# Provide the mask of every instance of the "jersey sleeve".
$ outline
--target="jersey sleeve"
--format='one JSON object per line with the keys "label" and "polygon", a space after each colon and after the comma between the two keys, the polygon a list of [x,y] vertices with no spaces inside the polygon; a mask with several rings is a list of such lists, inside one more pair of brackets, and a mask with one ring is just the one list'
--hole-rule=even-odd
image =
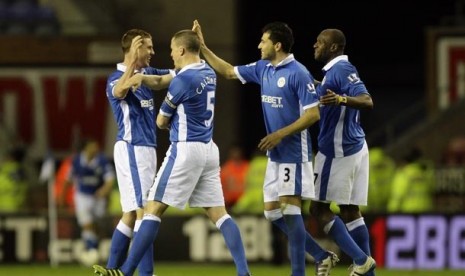
{"label": "jersey sleeve", "polygon": [[311,108],[318,105],[319,101],[317,95],[314,83],[314,79],[308,71],[299,70],[292,76],[291,80],[294,87],[294,91],[296,91],[298,97],[301,103],[304,110]]}
{"label": "jersey sleeve", "polygon": [[185,86],[183,82],[177,77],[172,80],[169,86],[167,94],[164,100],[161,105],[160,109],[160,113],[165,116],[167,117],[171,117],[174,113],[178,105],[183,102],[186,96],[185,93],[189,90],[183,86]]}
{"label": "jersey sleeve", "polygon": [[161,69],[150,67],[149,67],[144,70],[146,70],[146,74],[151,75],[161,75],[172,74],[172,71],[174,74],[174,70],[168,69]]}
{"label": "jersey sleeve", "polygon": [[340,79],[338,80],[343,88],[342,91],[346,91],[347,95],[347,96],[351,96],[354,97],[363,94],[369,94],[366,87],[364,83],[360,78],[356,69],[354,66],[350,65],[351,66],[345,66],[341,68],[339,74],[337,75]]}
{"label": "jersey sleeve", "polygon": [[109,181],[115,179],[115,173],[112,165],[110,161],[102,154],[101,156],[100,154],[100,161],[104,170],[103,177],[104,181]]}
{"label": "jersey sleeve", "polygon": [[107,97],[111,99],[115,99],[113,92],[114,88],[115,87],[117,82],[121,76],[122,75],[113,74],[111,75],[110,75],[107,81],[106,91]]}
{"label": "jersey sleeve", "polygon": [[246,83],[250,82],[260,84],[260,74],[263,70],[263,62],[259,61],[252,63],[250,63],[246,65],[235,66],[234,69],[235,73],[238,78],[243,84]]}

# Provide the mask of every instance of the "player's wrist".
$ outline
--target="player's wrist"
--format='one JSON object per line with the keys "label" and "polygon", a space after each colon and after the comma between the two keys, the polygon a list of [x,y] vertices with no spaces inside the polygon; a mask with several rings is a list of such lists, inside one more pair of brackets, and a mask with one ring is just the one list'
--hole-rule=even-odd
{"label": "player's wrist", "polygon": [[346,105],[347,103],[347,97],[345,96],[337,95],[336,100],[336,104],[339,105]]}

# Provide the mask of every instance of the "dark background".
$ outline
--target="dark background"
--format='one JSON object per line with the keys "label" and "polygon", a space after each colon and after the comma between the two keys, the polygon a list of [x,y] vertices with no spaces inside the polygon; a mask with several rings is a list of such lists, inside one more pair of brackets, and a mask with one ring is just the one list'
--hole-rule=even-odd
{"label": "dark background", "polygon": [[[322,79],[321,69],[323,65],[313,60],[313,45],[320,31],[327,28],[339,28],[345,33],[347,42],[345,54],[349,55],[349,60],[356,66],[362,79],[373,97],[374,109],[370,111],[362,111],[362,124],[367,135],[381,127],[419,102],[424,102],[426,95],[425,86],[426,70],[425,65],[426,27],[452,25],[456,22],[455,14],[460,12],[461,5],[457,7],[456,1],[449,0],[441,1],[403,1],[399,0],[383,1],[253,1],[240,0],[238,6],[239,64],[245,64],[261,58],[258,46],[262,34],[260,28],[272,21],[284,21],[293,29],[295,40],[293,51],[296,58],[306,66],[316,79]],[[242,114],[240,119],[243,141],[239,141],[250,153],[265,134],[258,86],[246,84],[244,88],[247,92],[240,93]],[[316,126],[311,129],[312,133],[317,131]],[[465,1],[458,1],[462,6]]]}

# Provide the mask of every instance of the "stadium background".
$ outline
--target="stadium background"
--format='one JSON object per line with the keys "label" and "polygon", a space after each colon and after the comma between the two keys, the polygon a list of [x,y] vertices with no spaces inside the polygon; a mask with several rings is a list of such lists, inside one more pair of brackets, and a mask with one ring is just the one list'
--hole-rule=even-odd
{"label": "stadium background", "polygon": [[[210,48],[233,64],[243,64],[259,59],[258,45],[263,25],[271,21],[285,21],[293,28],[296,40],[293,53],[317,78],[321,78],[321,65],[313,61],[313,44],[321,29],[333,27],[342,29],[348,38],[346,52],[374,97],[375,109],[361,115],[370,146],[380,146],[397,159],[414,147],[420,147],[426,156],[438,162],[451,137],[465,134],[463,91],[450,91],[450,101],[440,107],[437,100],[441,91],[438,67],[443,61],[437,51],[441,38],[461,39],[465,37],[464,1],[404,1],[398,0],[369,2],[329,1],[312,2],[296,1],[247,1],[243,0],[153,1],[106,0],[100,1],[46,0],[30,1],[39,5],[49,6],[56,12],[57,24],[39,30],[27,15],[25,29],[9,27],[15,22],[0,12],[0,103],[1,155],[13,144],[26,146],[30,176],[31,196],[21,212],[0,214],[1,262],[10,263],[48,262],[47,186],[38,180],[39,170],[50,152],[57,163],[70,152],[75,142],[84,136],[95,136],[104,144],[106,155],[111,156],[115,133],[114,125],[103,92],[106,75],[122,57],[118,43],[123,32],[134,27],[145,29],[153,34],[155,50],[151,65],[162,68],[173,66],[169,54],[169,41],[173,32],[191,27],[193,19],[199,19]],[[381,254],[395,254],[398,262],[393,267],[410,269],[425,268],[436,269],[445,268],[464,269],[464,241],[463,196],[456,207],[436,206],[439,211],[447,209],[454,212],[445,214],[438,212],[428,215],[397,215],[374,214],[366,217],[374,233],[388,235],[377,240]],[[243,85],[220,78],[215,123],[215,139],[220,148],[223,161],[229,146],[239,143],[250,157],[264,132],[257,86]],[[220,245],[211,245],[210,240],[219,241],[200,217],[175,215],[166,219],[166,229],[170,224],[181,232],[159,239],[168,243],[159,246],[172,254],[156,255],[161,260],[189,260],[221,262],[228,259]],[[59,231],[66,237],[60,257],[69,259],[63,263],[73,262],[73,252],[79,252],[78,237],[72,216],[63,215]],[[270,233],[270,229],[260,215],[239,214],[241,225],[254,233]],[[271,254],[271,247],[262,246],[258,239],[251,239],[249,250],[254,250],[258,262],[281,261]],[[459,54],[446,56],[452,65],[465,63],[465,43],[453,46]],[[159,134],[159,165],[168,145],[167,134]],[[192,235],[201,233],[206,241],[200,245],[192,244],[189,239],[200,240],[180,230],[193,226]],[[169,250],[175,241],[181,244],[179,252]],[[0,5],[9,5],[22,0],[1,0]],[[422,229],[427,229],[423,240],[415,239]],[[155,100],[159,103],[165,92],[155,93]],[[393,245],[398,251],[386,250]],[[309,220],[309,230],[315,229]],[[268,235],[257,235],[265,240]],[[457,81],[453,75],[449,82]]]}

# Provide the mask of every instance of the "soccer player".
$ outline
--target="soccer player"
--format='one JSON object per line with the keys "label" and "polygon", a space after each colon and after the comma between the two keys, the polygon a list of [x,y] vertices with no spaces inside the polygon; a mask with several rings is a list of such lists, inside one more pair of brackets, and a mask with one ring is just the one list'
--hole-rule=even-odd
{"label": "soccer player", "polygon": [[238,276],[250,275],[239,229],[235,222],[226,211],[220,179],[219,150],[212,139],[216,84],[217,77],[215,73],[205,62],[200,59],[200,43],[198,35],[190,30],[183,30],[176,33],[171,40],[171,54],[175,67],[179,71],[169,86],[168,93],[160,109],[156,122],[160,129],[169,129],[171,144],[162,165],[148,196],[149,200],[145,209],[145,214],[138,234],[135,238],[126,262],[117,270],[106,269],[98,265],[94,266],[95,273],[101,275],[133,275],[136,267],[149,244],[153,244],[160,226],[162,214],[166,211],[169,206],[184,209],[187,203],[191,207],[203,207],[210,219],[222,233],[236,265]]}
{"label": "soccer player", "polygon": [[[124,55],[124,62],[117,64],[116,70],[108,78],[106,90],[107,97],[111,106],[118,129],[114,151],[114,158],[123,214],[113,233],[107,267],[112,268],[120,267],[126,257],[132,236],[137,236],[143,214],[143,207],[146,203],[148,191],[156,174],[157,165],[156,144],[156,134],[153,96],[151,90],[166,88],[173,77],[169,70],[153,68],[149,66],[151,58],[154,54],[152,39],[151,35],[144,30],[136,29],[131,29],[124,34],[121,41]],[[153,245],[150,245],[145,256],[141,257],[139,276],[153,276]]]}
{"label": "soccer player", "polygon": [[[98,247],[99,239],[95,227],[96,220],[103,217],[106,213],[107,202],[107,198],[113,187],[115,179],[115,175],[113,167],[109,161],[100,150],[99,142],[94,139],[88,139],[83,142],[82,149],[72,157],[71,166],[65,179],[63,184],[64,190],[74,183],[75,187],[74,197],[76,218],[81,229],[81,237],[84,242],[86,251],[80,255],[82,264],[89,265],[98,261]],[[66,193],[62,194],[64,200]]]}
{"label": "soccer player", "polygon": [[261,60],[245,65],[234,67],[214,54],[205,44],[199,23],[195,19],[193,28],[200,36],[202,44],[201,51],[208,63],[220,74],[228,79],[239,79],[242,83],[251,82],[261,85],[261,98],[267,134],[257,145],[260,150],[266,151],[269,158],[264,183],[264,213],[265,217],[287,234],[289,240],[292,275],[296,276],[305,275],[305,251],[309,252],[316,260],[316,275],[328,275],[338,259],[334,253],[323,250],[306,231],[301,212],[302,200],[314,198],[312,155],[311,139],[308,128],[319,120],[318,100],[316,96],[313,77],[307,69],[295,59],[291,51],[294,42],[292,30],[288,25],[282,22],[274,22],[266,25],[262,31],[262,36],[258,48],[261,52]]}
{"label": "soccer player", "polygon": [[[339,29],[326,29],[319,34],[314,45],[314,56],[316,60],[326,64],[323,68],[325,75],[322,81],[316,88],[320,103],[320,132],[318,138],[319,150],[315,158],[315,186],[316,200],[311,203],[310,211],[324,227],[324,231],[335,240],[339,247],[353,259],[354,263],[351,269],[351,275],[374,275],[375,261],[370,255],[369,234],[358,205],[367,205],[369,157],[365,135],[360,123],[360,109],[371,109],[373,105],[372,99],[358,73],[356,69],[348,60],[348,56],[343,54],[346,43],[345,35]],[[330,211],[330,201],[339,204],[341,219]]]}

